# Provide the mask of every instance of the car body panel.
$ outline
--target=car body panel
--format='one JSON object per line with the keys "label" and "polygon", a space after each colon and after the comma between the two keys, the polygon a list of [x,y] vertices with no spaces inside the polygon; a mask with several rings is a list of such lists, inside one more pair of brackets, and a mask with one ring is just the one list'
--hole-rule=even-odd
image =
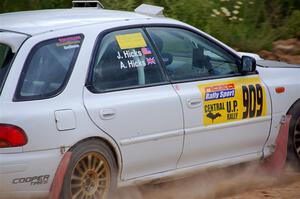
{"label": "car body panel", "polygon": [[28,35],[18,33],[8,32],[0,32],[0,43],[5,44],[6,44],[11,47],[13,53],[16,53],[22,44],[28,37]]}
{"label": "car body panel", "polygon": [[[255,75],[253,76],[243,76],[228,78],[222,78],[215,80],[207,80],[188,83],[179,83],[175,85],[182,101],[185,119],[185,147],[178,166],[180,168],[214,161],[222,159],[231,158],[253,153],[262,153],[262,149],[269,135],[269,130],[271,122],[271,114],[270,97],[268,91],[261,81],[260,85],[263,87],[265,94],[265,102],[264,108],[266,112],[260,117],[241,119],[244,111],[242,105],[242,99],[238,97],[238,90],[241,90],[243,85],[251,85],[253,80],[260,77]],[[220,85],[228,85],[234,83],[235,96],[232,98],[221,99],[211,103],[208,100],[207,102],[203,92],[200,92],[200,88],[204,89]],[[210,119],[206,119],[207,109],[213,105],[217,105],[222,104],[217,108],[221,114],[212,119],[212,124]],[[202,105],[198,107],[190,107],[188,103],[192,99],[199,99]],[[251,133],[245,129],[251,129]]]}
{"label": "car body panel", "polygon": [[60,30],[82,26],[96,24],[100,24],[110,22],[141,19],[151,18],[151,17],[130,12],[114,11],[99,9],[91,8],[79,9],[73,8],[75,9],[57,9],[38,11],[28,11],[12,13],[2,14],[0,15],[1,19],[0,30],[6,30],[16,32],[20,32],[31,35],[35,35],[51,31],[55,31]]}
{"label": "car body panel", "polygon": [[[123,164],[122,179],[126,180],[144,176],[164,171],[175,169],[182,150],[183,142],[183,119],[180,102],[178,97],[171,85],[112,92],[112,93],[93,94],[85,89],[84,100],[85,104],[91,118],[103,131],[109,133],[112,137],[119,144],[123,159],[122,166]],[[101,112],[107,110],[113,110],[114,118],[109,119],[101,118]]]}
{"label": "car body panel", "polygon": [[[262,79],[267,86],[269,90],[272,101],[272,124],[270,132],[270,136],[267,141],[266,146],[272,147],[273,144],[273,147],[279,130],[281,120],[283,115],[286,115],[294,103],[295,103],[300,99],[299,92],[300,87],[299,82],[300,74],[299,69],[295,68],[272,68],[258,67],[257,69]],[[275,89],[278,87],[285,87],[285,93],[277,93]]]}
{"label": "car body panel", "polygon": [[300,65],[294,64],[290,64],[285,62],[268,60],[257,60],[257,65],[262,67],[271,68],[300,68]]}
{"label": "car body panel", "polygon": [[[58,165],[62,157],[59,149],[52,150],[38,151],[33,152],[10,154],[0,154],[0,158],[1,162],[0,167],[0,198],[9,198],[18,196],[24,198],[29,198],[35,196],[47,196],[48,193]],[[46,166],[40,166],[42,165],[48,165]]]}

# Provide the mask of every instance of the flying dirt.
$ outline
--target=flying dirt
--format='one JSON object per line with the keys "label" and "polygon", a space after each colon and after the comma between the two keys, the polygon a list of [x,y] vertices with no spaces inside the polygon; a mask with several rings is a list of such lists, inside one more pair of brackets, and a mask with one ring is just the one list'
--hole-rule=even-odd
{"label": "flying dirt", "polygon": [[145,185],[138,187],[125,188],[119,191],[119,192],[115,198],[118,199],[266,199],[264,198],[273,199],[300,199],[300,173],[295,171],[288,166],[280,176],[272,176],[260,170],[258,166],[254,164],[250,165],[243,165],[222,169],[209,170],[193,176],[169,182],[153,185]]}

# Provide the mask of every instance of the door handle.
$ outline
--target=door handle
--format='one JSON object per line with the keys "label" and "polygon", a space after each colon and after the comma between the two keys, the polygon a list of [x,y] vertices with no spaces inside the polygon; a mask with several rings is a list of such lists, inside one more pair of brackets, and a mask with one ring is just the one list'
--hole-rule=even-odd
{"label": "door handle", "polygon": [[202,105],[202,100],[199,98],[193,98],[195,99],[191,99],[187,100],[187,104],[189,108],[195,108],[203,106]]}
{"label": "door handle", "polygon": [[101,109],[99,115],[100,113],[100,118],[104,120],[109,120],[114,118],[116,114],[115,110],[113,109]]}

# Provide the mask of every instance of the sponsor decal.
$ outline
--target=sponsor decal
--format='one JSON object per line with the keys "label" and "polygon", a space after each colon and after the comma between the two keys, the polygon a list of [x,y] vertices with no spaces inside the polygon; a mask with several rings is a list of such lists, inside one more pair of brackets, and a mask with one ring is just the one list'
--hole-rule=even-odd
{"label": "sponsor decal", "polygon": [[142,34],[143,33],[133,33],[131,34],[117,35],[116,38],[118,44],[120,48],[120,49],[124,50],[127,49],[140,48],[147,47],[146,41],[145,40]]}
{"label": "sponsor decal", "polygon": [[235,89],[234,84],[226,84],[222,85],[219,85],[205,88],[206,93],[205,94],[205,99],[206,101],[211,100],[215,100],[227,98],[233,98],[235,95]]}
{"label": "sponsor decal", "polygon": [[68,42],[81,40],[81,37],[79,36],[74,36],[72,37],[60,38],[57,40],[61,43],[63,43]]}
{"label": "sponsor decal", "polygon": [[258,77],[254,78],[243,78],[230,81],[226,81],[215,83],[208,84],[198,85],[198,87],[204,100],[203,105],[203,125],[206,126],[210,125],[230,122],[252,118],[264,116],[267,114],[266,96],[265,88]]}
{"label": "sponsor decal", "polygon": [[73,37],[60,38],[58,39],[58,43],[56,43],[57,48],[58,47],[62,47],[66,50],[77,48],[81,47],[80,46],[81,41],[81,37],[79,36],[71,36]]}
{"label": "sponsor decal", "polygon": [[64,46],[65,51],[66,50],[71,49],[78,48],[81,46],[78,44],[74,45],[72,45]]}
{"label": "sponsor decal", "polygon": [[20,178],[16,178],[12,180],[12,184],[19,184],[28,183],[33,186],[36,185],[38,185],[47,184],[49,180],[50,176],[51,175],[41,175],[41,176],[25,177]]}
{"label": "sponsor decal", "polygon": [[216,118],[217,120],[217,118],[222,116],[219,112],[215,114],[214,114],[211,112],[209,112],[206,116],[212,120],[212,124]]}

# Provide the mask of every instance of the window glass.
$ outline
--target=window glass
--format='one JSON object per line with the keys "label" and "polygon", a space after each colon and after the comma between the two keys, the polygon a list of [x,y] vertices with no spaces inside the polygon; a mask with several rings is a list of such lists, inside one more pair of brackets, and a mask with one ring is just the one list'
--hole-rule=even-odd
{"label": "window glass", "polygon": [[165,82],[165,78],[161,67],[154,51],[148,40],[141,29],[131,29],[129,30],[125,30],[113,32],[106,35],[102,40],[97,52],[92,73],[92,86],[96,92],[102,92],[112,90],[116,90],[124,88],[155,84]]}
{"label": "window glass", "polygon": [[72,36],[50,40],[39,44],[35,47],[30,54],[28,59],[23,70],[20,82],[18,94],[17,98],[31,98],[29,99],[35,98],[39,99],[53,96],[62,90],[65,83],[67,81],[72,70],[80,48],[82,40],[82,36],[76,35],[78,36]]}
{"label": "window glass", "polygon": [[4,44],[0,44],[0,91],[1,91],[5,81],[8,71],[14,56],[10,47]]}
{"label": "window glass", "polygon": [[171,80],[175,81],[195,79],[203,77],[234,74],[238,72],[238,66],[234,57],[216,44],[196,34],[186,30],[174,28],[162,28],[148,28],[147,30],[155,43],[161,55]]}

